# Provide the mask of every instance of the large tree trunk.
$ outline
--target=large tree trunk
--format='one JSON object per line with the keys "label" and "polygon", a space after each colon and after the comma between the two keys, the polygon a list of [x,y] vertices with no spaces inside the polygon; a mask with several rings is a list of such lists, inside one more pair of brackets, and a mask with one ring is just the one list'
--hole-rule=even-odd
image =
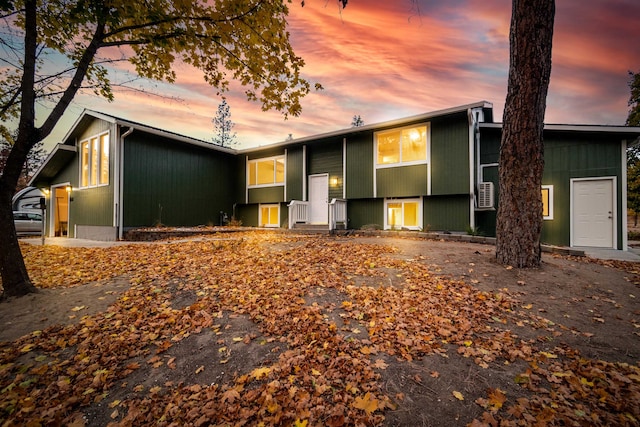
{"label": "large tree trunk", "polygon": [[499,262],[517,267],[536,267],[540,265],[540,237],[542,225],[541,181],[544,163],[543,156],[543,138],[544,118],[551,67],[551,57],[555,4],[554,0],[513,0],[510,36],[510,61],[508,85],[504,114],[499,163],[499,202],[496,231],[496,257]]}
{"label": "large tree trunk", "polygon": [[20,118],[17,137],[9,155],[0,180],[0,272],[2,279],[3,291],[3,297],[20,296],[36,291],[29,278],[20,249],[13,219],[11,200],[29,151],[40,139],[35,128],[35,94],[34,87],[36,63],[37,38],[36,27],[36,0],[26,0],[25,5],[25,47],[23,71],[21,86],[21,101]]}
{"label": "large tree trunk", "polygon": [[0,181],[0,269],[4,291],[2,297],[22,296],[37,290],[32,284],[29,278],[21,252],[16,234],[11,207],[11,199],[13,191],[5,185],[3,181]]}

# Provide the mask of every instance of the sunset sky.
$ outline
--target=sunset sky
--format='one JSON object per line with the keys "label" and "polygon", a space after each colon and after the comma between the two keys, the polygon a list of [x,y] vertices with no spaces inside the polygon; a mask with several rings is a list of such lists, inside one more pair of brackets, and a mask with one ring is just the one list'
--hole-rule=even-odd
{"label": "sunset sky", "polygon": [[[508,0],[455,0],[441,1],[419,0],[419,14],[410,0],[351,0],[341,12],[334,0],[306,0],[304,9],[294,0],[289,19],[292,44],[297,54],[305,59],[304,76],[313,83],[322,83],[324,90],[310,94],[303,101],[302,115],[285,120],[279,112],[262,112],[259,104],[246,101],[238,88],[226,94],[240,149],[283,141],[290,133],[296,138],[347,128],[357,113],[369,124],[485,100],[494,104],[495,121],[501,121],[506,91],[509,53],[508,38],[511,4]],[[623,125],[628,114],[629,70],[640,73],[640,0],[557,0],[551,82],[547,104],[546,123]],[[222,99],[206,84],[197,70],[177,65],[177,84],[153,83],[153,90],[167,96],[163,98],[131,92],[117,92],[113,103],[88,95],[79,96],[44,145],[49,149],[61,139],[85,107],[204,140],[211,140],[213,133],[212,119]]]}

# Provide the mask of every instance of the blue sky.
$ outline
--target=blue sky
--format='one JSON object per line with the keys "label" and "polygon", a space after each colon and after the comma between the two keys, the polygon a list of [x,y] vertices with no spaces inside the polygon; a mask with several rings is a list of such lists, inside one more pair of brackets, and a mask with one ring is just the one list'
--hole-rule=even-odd
{"label": "blue sky", "polygon": [[[484,100],[494,103],[495,120],[501,120],[506,91],[509,52],[508,41],[511,2],[507,0],[418,1],[419,15],[410,0],[351,0],[342,12],[332,0],[306,0],[304,9],[297,0],[290,5],[290,28],[292,43],[297,54],[305,59],[304,75],[309,81],[321,83],[325,89],[308,95],[303,101],[302,115],[284,120],[279,112],[262,112],[259,105],[245,100],[242,89],[235,84],[226,96],[241,148],[281,142],[290,134],[296,138],[349,127],[353,115],[358,114],[369,124]],[[552,72],[546,118],[547,123],[623,125],[628,113],[628,71],[640,72],[640,0],[558,0],[557,5]],[[177,63],[178,80],[174,85],[152,82],[143,84],[162,97],[117,89],[115,102],[110,103],[89,94],[79,95],[45,144],[48,149],[60,140],[85,107],[205,140],[213,137],[212,119],[221,100],[215,89],[208,86],[198,71]],[[121,75],[127,71],[115,70]]]}

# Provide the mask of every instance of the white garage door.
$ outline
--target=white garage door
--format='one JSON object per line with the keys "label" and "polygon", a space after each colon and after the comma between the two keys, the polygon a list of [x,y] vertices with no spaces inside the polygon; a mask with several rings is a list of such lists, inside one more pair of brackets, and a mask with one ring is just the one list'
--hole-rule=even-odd
{"label": "white garage door", "polygon": [[614,208],[615,204],[615,181],[612,177],[606,179],[584,180],[572,180],[572,246],[614,248],[614,240],[616,225]]}

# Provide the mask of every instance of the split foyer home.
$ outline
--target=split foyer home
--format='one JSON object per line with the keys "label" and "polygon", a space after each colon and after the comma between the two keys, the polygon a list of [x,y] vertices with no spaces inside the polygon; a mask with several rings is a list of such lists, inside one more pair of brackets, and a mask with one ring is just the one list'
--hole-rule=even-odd
{"label": "split foyer home", "polygon": [[[294,228],[307,223],[330,229],[342,228],[355,229],[372,224],[384,229],[400,229],[460,232],[477,231],[488,236],[495,235],[496,207],[499,202],[497,167],[502,124],[493,121],[492,104],[484,101],[391,121],[342,130],[249,149],[234,150],[91,110],[83,113],[30,182],[47,193],[47,235],[108,240],[122,239],[127,230],[161,224],[172,226],[219,225],[225,214],[241,221],[245,226]],[[545,125],[545,165],[541,194],[544,208],[543,243],[564,246],[626,248],[626,147],[640,142],[640,127],[579,125]]]}

